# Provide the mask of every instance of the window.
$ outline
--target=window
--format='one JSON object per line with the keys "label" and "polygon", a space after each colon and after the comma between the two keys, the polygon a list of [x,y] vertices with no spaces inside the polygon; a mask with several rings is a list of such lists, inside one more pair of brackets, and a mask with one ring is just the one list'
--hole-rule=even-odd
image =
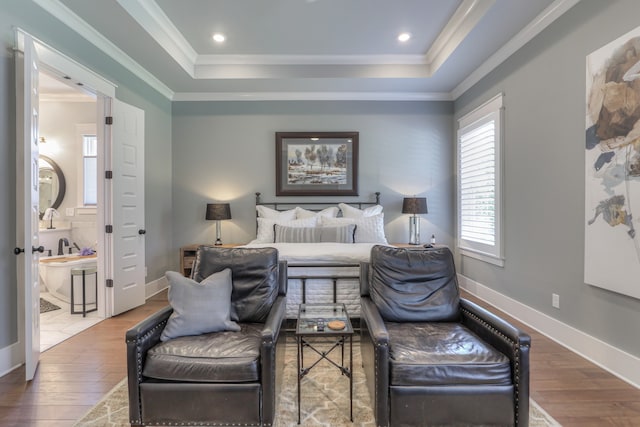
{"label": "window", "polygon": [[502,140],[501,124],[502,102],[503,95],[500,94],[458,120],[458,244],[461,254],[483,260],[500,266],[504,265],[502,246],[501,152]]}
{"label": "window", "polygon": [[97,139],[96,135],[82,135],[83,159],[83,202],[85,206],[97,206]]}

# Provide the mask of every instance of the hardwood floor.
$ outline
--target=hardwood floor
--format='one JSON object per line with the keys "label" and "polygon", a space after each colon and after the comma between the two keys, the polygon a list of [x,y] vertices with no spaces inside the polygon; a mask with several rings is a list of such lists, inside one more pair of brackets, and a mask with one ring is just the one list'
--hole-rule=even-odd
{"label": "hardwood floor", "polygon": [[[59,427],[70,426],[101,399],[110,389],[126,376],[126,360],[124,334],[127,329],[166,304],[166,293],[162,293],[148,300],[144,306],[102,322],[43,353],[35,379],[27,384],[24,380],[24,368],[20,368],[0,378],[0,426]],[[640,426],[640,391],[528,327],[493,309],[532,335],[531,365],[531,396],[552,416],[565,427]]]}
{"label": "hardwood floor", "polygon": [[0,426],[59,427],[71,426],[103,397],[112,388],[126,376],[126,348],[124,338],[125,331],[138,322],[167,304],[166,293],[162,293],[149,299],[145,305],[115,317],[105,320],[73,337],[42,353],[34,380],[28,383],[24,381],[25,372],[23,366],[0,378]]}
{"label": "hardwood floor", "polygon": [[531,335],[532,345],[530,356],[530,396],[564,427],[600,427],[613,426],[636,427],[640,426],[640,390],[627,383],[580,356],[570,351],[533,329],[522,324],[506,314],[471,296],[463,295],[500,315]]}

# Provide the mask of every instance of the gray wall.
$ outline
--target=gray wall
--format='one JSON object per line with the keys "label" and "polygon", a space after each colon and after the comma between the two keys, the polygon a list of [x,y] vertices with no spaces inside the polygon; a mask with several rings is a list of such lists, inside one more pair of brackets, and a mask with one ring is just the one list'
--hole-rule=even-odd
{"label": "gray wall", "polygon": [[[359,131],[359,196],[346,199],[373,200],[373,192],[380,191],[385,214],[386,233],[390,242],[408,242],[408,216],[401,214],[402,197],[408,195],[419,195],[428,197],[429,214],[423,216],[421,228],[424,242],[433,232],[441,243],[452,244],[453,222],[452,119],[452,103],[448,102],[175,102],[173,106],[173,164],[174,240],[176,247],[187,244],[213,242],[215,238],[215,224],[204,220],[206,202],[214,201],[230,201],[233,220],[222,222],[223,242],[245,243],[255,238],[255,192],[260,191],[264,201],[275,201],[275,131]],[[315,199],[279,197],[280,201],[307,201]],[[322,197],[314,200],[331,201],[336,197]]]}
{"label": "gray wall", "polygon": [[148,269],[147,282],[161,277],[176,257],[172,251],[171,230],[171,102],[151,88],[143,81],[133,75],[116,62],[103,54],[96,48],[32,2],[20,0],[3,0],[0,4],[0,41],[2,48],[0,55],[0,200],[0,234],[4,237],[1,243],[0,278],[0,350],[17,342],[17,290],[15,260],[12,250],[15,245],[15,140],[15,87],[12,50],[14,41],[14,27],[21,28],[118,85],[116,92],[116,98],[145,110],[145,178],[146,262]]}
{"label": "gray wall", "polygon": [[[636,0],[603,1],[597,0],[583,0],[455,102],[456,119],[499,92],[505,93],[505,227],[504,231],[506,262],[503,269],[464,256],[459,265],[460,272],[472,279],[634,355],[640,356],[640,341],[628,337],[637,336],[637,327],[640,322],[640,301],[585,284],[583,276],[585,199],[585,56],[639,25],[640,3]],[[551,307],[552,293],[560,294],[560,310]]]}

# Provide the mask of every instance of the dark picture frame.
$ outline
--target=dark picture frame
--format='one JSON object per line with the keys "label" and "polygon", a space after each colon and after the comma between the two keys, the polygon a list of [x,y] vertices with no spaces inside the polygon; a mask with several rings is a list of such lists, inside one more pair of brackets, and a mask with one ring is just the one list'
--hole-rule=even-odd
{"label": "dark picture frame", "polygon": [[276,196],[358,196],[358,156],[359,132],[276,132]]}

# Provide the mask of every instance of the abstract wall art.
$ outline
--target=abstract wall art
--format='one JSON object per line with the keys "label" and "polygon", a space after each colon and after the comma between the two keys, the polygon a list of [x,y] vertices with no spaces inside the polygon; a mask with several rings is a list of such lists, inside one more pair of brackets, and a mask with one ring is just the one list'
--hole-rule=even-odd
{"label": "abstract wall art", "polygon": [[586,63],[586,98],[585,255],[584,277],[585,283],[640,299],[640,27],[630,32],[588,55]]}

